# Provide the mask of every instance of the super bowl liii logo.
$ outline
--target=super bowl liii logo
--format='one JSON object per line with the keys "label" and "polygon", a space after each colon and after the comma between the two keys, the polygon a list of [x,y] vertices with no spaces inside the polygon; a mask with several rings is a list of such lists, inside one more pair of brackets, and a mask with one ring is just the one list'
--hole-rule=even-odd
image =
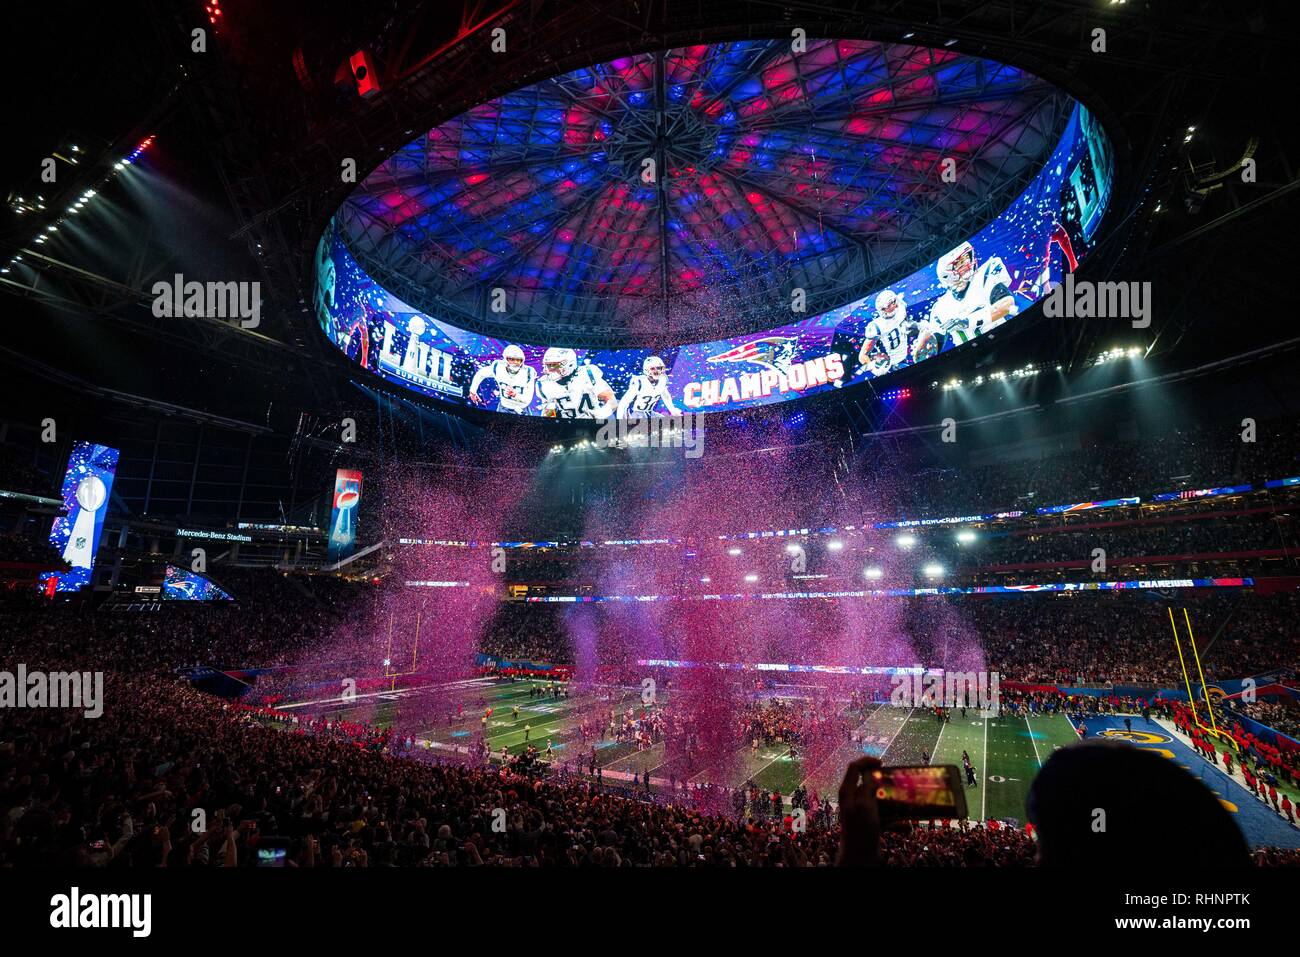
{"label": "super bowl liii logo", "polygon": [[400,344],[400,334],[396,324],[386,321],[383,326],[383,337],[379,360],[381,368],[396,377],[410,381],[429,390],[447,394],[460,395],[462,390],[456,383],[453,374],[453,355],[433,347],[430,343],[421,340],[427,329],[426,320],[419,316],[412,316],[407,323],[407,332],[404,347]]}

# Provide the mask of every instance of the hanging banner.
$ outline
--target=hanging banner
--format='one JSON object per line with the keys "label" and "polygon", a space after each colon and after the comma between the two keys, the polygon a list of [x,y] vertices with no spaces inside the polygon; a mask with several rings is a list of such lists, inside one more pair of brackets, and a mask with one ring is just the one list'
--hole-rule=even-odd
{"label": "hanging banner", "polygon": [[356,512],[361,496],[362,472],[358,470],[338,469],[336,476],[327,553],[331,562],[337,562],[351,554],[356,542]]}
{"label": "hanging banner", "polygon": [[71,567],[70,571],[45,573],[41,577],[41,587],[48,595],[52,592],[75,592],[90,582],[120,452],[114,448],[78,440],[73,446],[62,487],[62,501],[67,513],[54,519],[49,539]]}

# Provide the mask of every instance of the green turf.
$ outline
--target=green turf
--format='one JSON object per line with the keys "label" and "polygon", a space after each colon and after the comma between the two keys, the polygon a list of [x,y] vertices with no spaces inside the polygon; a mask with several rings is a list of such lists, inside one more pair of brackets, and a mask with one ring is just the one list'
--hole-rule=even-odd
{"label": "green turf", "polygon": [[[1045,760],[1056,748],[1078,740],[1067,718],[1061,715],[1028,718],[1005,714],[987,720],[987,744],[985,764],[979,775],[982,792],[978,800],[981,810],[979,815],[986,819],[1012,818],[1022,823],[1026,820],[1025,803],[1030,783]],[[968,794],[968,800],[972,805],[972,817],[976,817],[973,787]]]}
{"label": "green turf", "polygon": [[[804,769],[804,778],[801,783],[807,788],[810,794],[816,793],[818,797],[834,796],[843,777],[844,769],[847,764],[862,754],[864,745],[846,741],[830,754],[822,758],[815,764]],[[880,706],[872,704],[866,707],[861,714],[849,715],[857,733],[871,735],[887,734],[886,741],[894,730],[883,723],[873,723],[873,719],[881,710]]]}
{"label": "green turf", "polygon": [[[926,751],[932,764],[960,764],[964,749],[978,770],[979,786],[966,789],[971,818],[1023,818],[1029,782],[1053,750],[1078,739],[1065,716],[1026,718],[1004,715],[987,720],[974,708],[963,718],[957,710],[941,725],[929,710],[873,705],[843,714],[857,735],[811,763],[784,743],[742,745],[714,767],[687,766],[683,757],[669,759],[662,743],[645,750],[628,743],[597,740],[596,757],[606,781],[634,773],[643,777],[648,771],[656,785],[671,779],[736,787],[750,781],[788,797],[800,783],[823,798],[834,798],[848,763],[865,752],[891,765],[921,764]],[[310,713],[386,726],[394,721],[402,707],[425,708],[429,711],[415,738],[444,747],[466,747],[478,740],[483,709],[491,706],[487,740],[494,756],[503,748],[516,755],[531,745],[543,750],[550,741],[557,759],[587,768],[592,745],[583,745],[577,729],[582,719],[607,723],[611,707],[618,712],[641,705],[639,693],[632,689],[618,690],[610,701],[577,691],[572,698],[529,697],[529,690],[545,682],[521,682],[475,687],[462,717],[450,721],[432,704],[438,689],[414,689],[396,692],[396,700],[377,697],[305,708]],[[511,710],[517,705],[521,711],[516,721]]]}

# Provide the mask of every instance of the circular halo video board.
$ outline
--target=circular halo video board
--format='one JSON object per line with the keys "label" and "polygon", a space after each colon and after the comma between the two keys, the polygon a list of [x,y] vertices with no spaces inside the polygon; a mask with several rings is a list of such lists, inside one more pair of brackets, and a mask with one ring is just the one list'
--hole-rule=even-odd
{"label": "circular halo video board", "polygon": [[[803,58],[790,52],[751,63],[751,75],[717,73],[744,44],[724,44],[630,57],[564,75],[485,104],[412,142],[420,170],[399,178],[419,185],[398,189],[389,168],[380,188],[363,182],[343,210],[380,225],[409,260],[445,259],[484,288],[487,309],[506,311],[510,289],[496,285],[508,265],[521,288],[560,295],[580,284],[611,289],[610,310],[625,309],[657,264],[673,267],[669,297],[707,292],[711,276],[725,286],[739,267],[709,241],[710,230],[747,240],[755,262],[770,272],[804,270],[834,255],[823,242],[826,231],[870,245],[881,205],[913,202],[919,166],[939,183],[962,174],[944,153],[988,147],[1006,127],[1011,92],[1047,86],[1019,69],[943,51],[846,41],[810,41]],[[1069,105],[1023,190],[971,236],[909,275],[844,305],[803,318],[791,296],[793,321],[757,332],[660,348],[571,348],[547,344],[544,324],[522,327],[510,339],[480,334],[408,305],[373,278],[353,252],[354,242],[336,214],[316,247],[314,306],[322,330],[347,357],[372,373],[423,395],[504,413],[587,420],[737,410],[851,386],[914,365],[1013,321],[1088,256],[1113,189],[1114,159],[1110,141],[1088,108],[1067,98]],[[671,188],[655,183],[633,159],[651,151],[639,112],[614,123],[614,106],[663,114],[672,99],[681,122],[671,150],[659,150]],[[807,222],[783,235],[811,169],[842,196],[835,217],[820,236]],[[658,212],[613,241],[601,217],[610,195]],[[581,220],[599,240],[586,258],[582,229],[563,196],[593,183]],[[797,196],[782,207],[775,187],[731,195],[766,170]],[[808,144],[773,132],[792,111],[816,131]],[[954,111],[953,100],[997,102],[1002,81],[1003,110]],[[514,179],[489,190],[494,163],[509,161]],[[649,62],[678,72],[656,85]],[[882,51],[913,51],[892,64]],[[617,91],[591,106],[593,90]],[[605,257],[594,273],[586,260]]]}

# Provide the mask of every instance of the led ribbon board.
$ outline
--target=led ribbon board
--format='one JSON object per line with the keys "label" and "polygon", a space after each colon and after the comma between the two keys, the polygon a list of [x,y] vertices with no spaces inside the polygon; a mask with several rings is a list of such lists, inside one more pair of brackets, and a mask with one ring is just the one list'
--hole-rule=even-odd
{"label": "led ribbon board", "polygon": [[[721,44],[628,57],[557,77],[483,104],[413,140],[366,178],[331,221],[316,250],[314,305],[321,330],[350,360],[392,383],[444,401],[524,415],[586,419],[742,409],[860,384],[956,348],[1015,319],[1079,264],[1095,245],[1114,180],[1113,146],[1089,110],[1023,70],[942,50],[819,39],[801,56],[774,50],[773,41]],[[409,304],[371,273],[465,309],[472,289],[482,319],[520,308],[561,321],[577,296],[628,328],[664,332],[654,302],[684,315],[678,326],[695,331],[724,326],[745,303],[782,301],[778,312],[796,320],[753,333],[659,348],[566,349],[547,341],[545,321],[519,326],[517,339],[482,335]],[[793,306],[791,288],[833,284],[824,263],[840,276],[853,258],[906,240],[925,253],[997,185],[974,158],[1005,147],[1003,122],[1043,137],[1016,175],[1024,188],[962,243],[885,287],[805,319]],[[664,73],[666,110],[675,130],[663,183],[639,178],[645,124],[656,114],[653,71]],[[897,225],[917,209],[944,205],[942,214]],[[970,156],[970,164],[944,179],[945,159]]]}

